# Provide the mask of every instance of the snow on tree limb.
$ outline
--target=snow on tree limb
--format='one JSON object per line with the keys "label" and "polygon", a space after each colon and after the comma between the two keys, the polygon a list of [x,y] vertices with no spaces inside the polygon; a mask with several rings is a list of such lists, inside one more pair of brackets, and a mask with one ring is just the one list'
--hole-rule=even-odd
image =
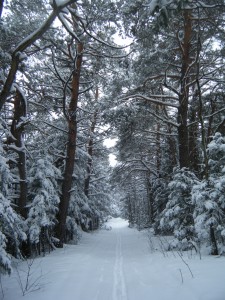
{"label": "snow on tree limb", "polygon": [[70,1],[65,1],[55,8],[41,26],[32,33],[27,37],[20,42],[15,49],[12,54],[12,58],[11,65],[8,75],[0,95],[0,112],[9,94],[14,81],[19,66],[20,60],[20,55],[18,55],[30,46],[37,40],[48,30],[59,13],[62,9],[66,7],[66,6],[75,2],[75,0],[68,0]]}
{"label": "snow on tree limb", "polygon": [[81,42],[77,35],[75,33],[70,27],[67,21],[63,15],[63,13],[59,13],[58,15],[59,19],[66,30],[76,41],[80,43]]}
{"label": "snow on tree limb", "polygon": [[[179,105],[172,103],[160,101],[153,98],[150,98],[140,94],[135,94],[133,95],[132,95],[120,98],[119,100],[125,101],[131,99],[135,98],[143,100],[154,103],[155,104],[161,105],[164,106],[168,106],[176,108],[179,108]],[[162,98],[164,97],[162,94]]]}

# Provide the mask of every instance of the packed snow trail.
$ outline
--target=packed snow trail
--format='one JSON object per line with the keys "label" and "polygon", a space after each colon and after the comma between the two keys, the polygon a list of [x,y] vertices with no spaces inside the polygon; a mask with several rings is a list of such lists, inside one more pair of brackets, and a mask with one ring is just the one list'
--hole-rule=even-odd
{"label": "packed snow trail", "polygon": [[122,248],[121,233],[120,235],[117,231],[116,244],[116,251],[115,260],[114,271],[113,290],[113,300],[127,300],[126,289],[125,281],[124,277],[123,268],[123,259]]}
{"label": "packed snow trail", "polygon": [[[196,256],[184,257],[194,275],[193,279],[189,270],[179,257],[171,253],[167,254],[157,251],[150,251],[146,235],[142,232],[128,228],[127,222],[119,218],[111,220],[108,226],[112,226],[112,230],[101,230],[92,234],[84,234],[78,245],[67,245],[62,249],[58,249],[45,257],[36,259],[31,269],[35,277],[30,279],[31,284],[37,276],[38,278],[36,287],[40,290],[28,293],[23,298],[18,283],[18,276],[15,271],[11,278],[6,277],[2,279],[3,290],[5,295],[4,300],[103,300],[225,300],[225,257],[217,258],[206,256],[201,260]],[[26,270],[25,263],[20,263],[19,270],[23,268]],[[19,271],[22,277],[25,273]],[[2,295],[0,290],[0,300]]]}

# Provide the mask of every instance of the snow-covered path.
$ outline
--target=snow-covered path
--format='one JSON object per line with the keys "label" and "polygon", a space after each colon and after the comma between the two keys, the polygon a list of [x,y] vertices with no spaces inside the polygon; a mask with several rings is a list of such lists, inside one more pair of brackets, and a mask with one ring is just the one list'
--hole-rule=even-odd
{"label": "snow-covered path", "polygon": [[[150,252],[146,236],[141,232],[128,228],[127,222],[118,218],[110,221],[113,230],[104,230],[91,234],[85,234],[81,241],[78,245],[69,245],[62,249],[57,250],[43,258],[36,259],[32,268],[33,276],[40,277],[37,287],[41,287],[39,291],[31,292],[22,297],[16,278],[16,273],[10,278],[3,278],[2,283],[5,296],[4,300],[100,300],[204,300],[225,300],[225,258],[204,257],[201,261],[198,256],[184,257],[193,274],[193,279],[188,268],[178,255],[169,254],[165,258],[160,251]],[[26,269],[24,263],[19,266]],[[32,284],[33,279],[29,280]],[[0,291],[0,300],[2,295]]]}

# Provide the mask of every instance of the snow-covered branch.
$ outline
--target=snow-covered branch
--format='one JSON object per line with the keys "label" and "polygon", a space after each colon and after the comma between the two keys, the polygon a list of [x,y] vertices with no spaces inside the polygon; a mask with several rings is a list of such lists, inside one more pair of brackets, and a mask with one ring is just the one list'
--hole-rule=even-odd
{"label": "snow-covered branch", "polygon": [[45,121],[41,121],[44,123],[49,126],[54,128],[58,130],[68,134],[69,133],[65,130],[56,126]]}
{"label": "snow-covered branch", "polygon": [[41,37],[50,27],[62,9],[66,7],[66,6],[75,2],[75,0],[69,0],[67,1],[63,1],[58,4],[53,10],[46,20],[43,23],[40,27],[33,32],[20,42],[14,50],[12,54],[12,57],[10,69],[2,90],[1,94],[0,95],[0,110],[2,110],[2,108],[9,94],[15,79],[16,74],[18,70],[21,59],[22,52],[25,50]]}
{"label": "snow-covered branch", "polygon": [[[131,95],[124,97],[118,99],[124,101],[129,100],[134,98],[146,101],[156,104],[164,106],[168,106],[176,108],[179,108],[179,105],[174,103],[161,101],[157,100],[153,98],[150,98],[140,94],[133,94],[135,95]],[[163,99],[163,94],[162,97]]]}

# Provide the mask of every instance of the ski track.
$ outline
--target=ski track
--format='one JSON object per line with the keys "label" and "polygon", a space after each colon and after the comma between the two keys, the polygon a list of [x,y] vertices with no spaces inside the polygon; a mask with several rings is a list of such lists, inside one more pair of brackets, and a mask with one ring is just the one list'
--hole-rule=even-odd
{"label": "ski track", "polygon": [[114,273],[113,292],[113,300],[128,300],[127,295],[125,281],[123,269],[123,260],[122,247],[121,236],[118,232],[117,234],[116,243],[116,251],[115,258]]}
{"label": "ski track", "polygon": [[[150,253],[146,237],[142,232],[128,228],[128,223],[120,219],[112,219],[110,223],[112,230],[101,230],[91,234],[84,234],[78,245],[65,245],[63,249],[56,250],[45,257],[35,259],[34,272],[38,278],[41,270],[43,275],[40,281],[44,283],[40,290],[28,294],[22,297],[15,273],[10,277],[1,278],[4,291],[4,300],[127,300],[225,300],[225,288],[224,284],[225,272],[225,258],[218,258],[206,257],[200,261],[197,257],[190,260],[185,257],[196,278],[192,279],[189,271],[179,257],[169,256],[165,257],[159,252]],[[26,269],[26,264],[22,262],[19,269]],[[182,285],[180,271],[185,282]],[[0,300],[2,295],[0,290]]]}

